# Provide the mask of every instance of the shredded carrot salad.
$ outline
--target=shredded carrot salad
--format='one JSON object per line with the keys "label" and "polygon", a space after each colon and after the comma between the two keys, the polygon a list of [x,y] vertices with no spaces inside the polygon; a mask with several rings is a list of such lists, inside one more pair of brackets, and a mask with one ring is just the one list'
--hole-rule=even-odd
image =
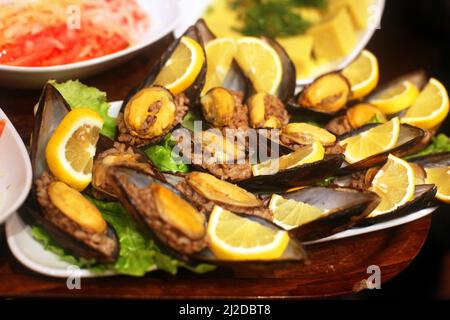
{"label": "shredded carrot salad", "polygon": [[95,58],[116,52],[126,48],[140,40],[149,28],[149,18],[135,0],[0,0],[0,64],[18,66],[29,66],[33,67],[61,65]]}

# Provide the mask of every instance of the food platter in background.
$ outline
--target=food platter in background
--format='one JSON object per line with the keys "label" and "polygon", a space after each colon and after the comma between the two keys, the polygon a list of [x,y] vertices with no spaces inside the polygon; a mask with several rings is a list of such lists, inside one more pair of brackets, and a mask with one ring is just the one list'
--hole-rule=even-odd
{"label": "food platter in background", "polygon": [[[313,66],[308,74],[298,76],[297,81],[297,86],[301,87],[310,83],[320,75],[333,71],[342,69],[349,65],[361,52],[367,45],[377,29],[379,29],[385,5],[385,0],[367,0],[367,27],[355,32],[355,43],[347,53],[341,57],[321,62],[315,66]],[[215,0],[199,0],[194,2],[187,0],[181,0],[179,4],[181,13],[180,18],[180,22],[175,31],[176,36],[180,35],[199,18],[204,16],[206,11]],[[295,41],[288,45],[295,49]],[[303,41],[299,41],[299,46],[304,46]],[[220,36],[227,36],[225,35],[217,35]]]}
{"label": "food platter in background", "polygon": [[[35,272],[49,276],[60,278],[64,278],[73,275],[74,270],[70,263],[62,261],[57,255],[45,249],[40,242],[33,237],[31,226],[24,222],[18,213],[14,213],[10,219],[6,222],[6,234],[8,246],[15,257],[24,265]],[[412,222],[427,216],[435,211],[437,207],[432,207],[413,212],[405,216],[372,225],[349,229],[325,238],[315,240],[303,243],[306,245],[312,245],[317,243],[337,241],[337,240],[352,237],[399,226]],[[83,268],[75,270],[80,277],[85,278],[112,276],[116,274],[110,271],[105,273],[96,273],[88,269]],[[109,116],[113,117],[117,117],[123,101],[119,101],[110,103]]]}
{"label": "food platter in background", "polygon": [[4,65],[0,65],[0,83],[4,86],[15,88],[40,88],[50,79],[54,79],[60,81],[72,79],[84,78],[101,72],[133,58],[149,46],[166,35],[173,31],[178,22],[179,13],[177,4],[175,0],[155,0],[151,1],[137,0],[142,9],[149,17],[151,25],[145,33],[141,40],[127,48],[104,56],[84,61],[63,65],[40,67],[25,67]]}

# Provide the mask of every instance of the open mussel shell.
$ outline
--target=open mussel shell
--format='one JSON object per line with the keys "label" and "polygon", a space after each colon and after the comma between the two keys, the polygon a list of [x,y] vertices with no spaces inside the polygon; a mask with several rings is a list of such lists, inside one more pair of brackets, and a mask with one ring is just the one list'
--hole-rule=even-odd
{"label": "open mussel shell", "polygon": [[[245,99],[252,86],[250,80],[246,77],[241,69],[234,59],[233,62],[224,82],[221,86],[224,88],[243,93]],[[197,28],[198,34],[206,47],[207,43],[216,39],[216,35],[212,32],[204,20],[205,19],[200,19],[196,22],[195,27]],[[203,90],[203,93],[205,93],[210,90]],[[211,87],[206,89],[212,89]]]}
{"label": "open mussel shell", "polygon": [[279,42],[274,39],[262,36],[262,39],[271,46],[277,53],[280,58],[282,66],[282,78],[278,89],[276,95],[279,99],[285,103],[292,99],[294,97],[296,86],[296,69],[295,65],[288,55],[286,51]]}
{"label": "open mussel shell", "polygon": [[308,110],[317,114],[334,115],[346,107],[352,95],[350,82],[340,72],[332,72],[323,75],[314,80],[311,84],[303,88],[303,90],[292,100],[289,103],[291,110]]}
{"label": "open mussel shell", "polygon": [[301,241],[310,241],[326,237],[350,228],[358,222],[364,219],[378,204],[380,200],[378,196],[374,193],[357,191],[352,189],[340,188],[311,187],[288,193],[282,195],[285,199],[290,199],[308,204],[324,211],[324,213],[322,217],[306,224],[289,231],[291,235]]}
{"label": "open mussel shell", "polygon": [[34,123],[34,127],[32,135],[31,152],[31,156],[33,171],[33,175],[34,179],[40,177],[43,172],[48,170],[45,158],[45,149],[53,133],[62,120],[70,111],[70,107],[56,88],[52,84],[47,83],[44,88],[41,95],[36,112]]}
{"label": "open mussel shell", "polygon": [[327,177],[332,176],[339,170],[343,162],[343,155],[331,154],[333,155],[326,155],[323,160],[298,166],[290,169],[284,170],[272,175],[268,175],[254,176],[244,180],[234,181],[240,186],[247,190],[261,192],[282,192],[292,188],[307,186],[322,180]]}
{"label": "open mussel shell", "polygon": [[114,192],[111,170],[112,172],[116,166],[130,168],[152,176],[161,181],[165,181],[163,174],[154,166],[146,154],[141,150],[137,148],[116,142],[112,141],[108,138],[102,137],[97,145],[97,149],[101,152],[97,152],[95,157],[92,171],[91,194],[96,198],[109,200],[117,198]]}
{"label": "open mussel shell", "polygon": [[408,159],[408,162],[412,162],[420,165],[425,168],[434,168],[450,166],[450,152],[441,152],[443,153],[439,153],[423,156]]}
{"label": "open mussel shell", "polygon": [[[105,236],[113,241],[115,245],[114,249],[110,254],[106,255],[92,247],[86,242],[84,242],[72,234],[62,230],[60,227],[51,221],[45,218],[42,212],[43,208],[39,207],[35,198],[34,194],[30,194],[23,206],[18,210],[21,217],[32,225],[38,224],[38,225],[42,226],[57,243],[68,252],[79,258],[90,260],[95,260],[96,263],[110,263],[115,261],[119,255],[120,247],[119,240],[114,229],[108,224]],[[74,234],[78,231],[74,230]]]}
{"label": "open mussel shell", "polygon": [[[159,61],[154,65],[150,72],[148,77],[146,78],[141,86],[146,87],[153,85],[156,78],[159,73],[171,57],[173,53],[178,46],[180,42],[182,37],[186,36],[191,38],[196,41],[204,48],[204,43],[196,27],[192,25],[179,39],[175,40],[173,44],[169,46],[165,54],[163,54]],[[205,82],[206,72],[206,53],[204,63],[202,69],[193,83],[184,93],[189,99],[191,104],[196,104],[203,88]]]}
{"label": "open mussel shell", "polygon": [[[122,107],[122,111],[130,100],[141,90],[144,88],[153,86],[156,78],[167,62],[172,56],[174,52],[178,46],[183,36],[189,37],[198,42],[203,48],[204,44],[195,26],[191,26],[180,38],[174,40],[174,41],[156,63],[154,64],[145,80],[138,86],[132,90],[124,100]],[[197,104],[199,97],[204,85],[206,73],[206,58],[202,69],[196,79],[193,83],[184,93],[188,98],[190,100],[190,104]]]}
{"label": "open mussel shell", "polygon": [[[422,129],[406,124],[401,124],[398,140],[395,146],[391,149],[379,154],[374,155],[352,164],[345,163],[339,173],[344,174],[351,172],[364,170],[384,163],[390,154],[394,155],[398,157],[403,157],[411,154],[411,149],[419,143],[423,138],[425,134]],[[361,134],[366,131],[379,125],[380,124],[369,124],[347,134],[342,135],[338,139],[339,142],[353,136]]]}
{"label": "open mussel shell", "polygon": [[370,215],[366,218],[358,222],[355,227],[363,227],[386,221],[401,217],[428,207],[432,202],[437,192],[437,186],[428,184],[424,184],[422,185],[416,185],[414,194],[413,199],[393,211],[376,216],[371,217]]}
{"label": "open mussel shell", "polygon": [[[119,242],[115,232],[110,225],[106,224],[105,232],[101,234],[95,233],[81,228],[76,222],[65,216],[57,209],[53,208],[53,214],[47,215],[47,207],[41,207],[37,200],[38,187],[34,185],[25,203],[21,208],[19,213],[25,220],[29,220],[31,224],[39,224],[47,231],[54,240],[70,253],[78,257],[88,259],[93,259],[99,263],[104,263],[116,261],[119,251]],[[33,171],[33,176],[35,181],[49,171],[46,161],[45,153],[45,149],[51,136],[58,125],[69,112],[70,108],[62,96],[54,86],[48,83],[44,88],[37,108],[31,146],[31,155]],[[96,245],[101,246],[106,245],[110,246],[108,250],[99,250]]]}
{"label": "open mussel shell", "polygon": [[428,81],[427,75],[426,75],[425,71],[421,70],[420,70],[406,74],[394,79],[386,84],[379,87],[372,93],[370,95],[367,99],[369,101],[375,97],[380,93],[401,83],[405,81],[409,81],[412,83],[420,90],[424,88]]}
{"label": "open mussel shell", "polygon": [[194,253],[202,251],[207,245],[205,216],[192,207],[188,201],[184,199],[178,191],[169,184],[165,184],[151,176],[128,168],[116,168],[113,175],[120,201],[127,211],[139,225],[149,232],[157,240],[174,254],[184,257],[190,256]]}

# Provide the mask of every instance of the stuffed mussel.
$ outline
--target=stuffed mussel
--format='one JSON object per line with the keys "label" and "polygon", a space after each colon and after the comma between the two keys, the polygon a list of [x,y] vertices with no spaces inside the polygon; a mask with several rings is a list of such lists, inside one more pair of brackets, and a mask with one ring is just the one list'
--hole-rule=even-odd
{"label": "stuffed mussel", "polygon": [[[166,134],[182,121],[189,109],[189,105],[196,105],[205,81],[206,67],[206,59],[202,41],[195,27],[190,27],[181,38],[175,41],[152,69],[146,80],[128,96],[123,103],[122,110],[118,117],[118,133],[117,140],[138,147],[156,143],[163,139]],[[170,78],[172,67],[176,67],[174,60],[179,56],[183,55],[185,50],[190,50],[191,54],[195,56],[195,61],[190,70],[190,74],[180,82]]]}
{"label": "stuffed mussel", "polygon": [[[115,232],[106,222],[97,208],[81,194],[77,185],[70,185],[71,180],[63,181],[55,176],[54,172],[61,173],[55,169],[56,165],[50,162],[52,158],[49,154],[49,145],[54,144],[52,134],[57,135],[60,129],[59,125],[64,122],[66,124],[73,113],[59,92],[50,84],[46,84],[37,109],[31,154],[34,174],[35,184],[24,207],[20,211],[22,215],[33,218],[38,224],[42,225],[51,236],[64,248],[76,256],[87,259],[93,259],[97,262],[102,263],[112,262],[116,260],[119,250],[119,243]],[[92,140],[84,140],[92,146],[96,145],[99,133],[88,125],[84,125],[74,135],[90,135]],[[92,167],[92,163],[85,163],[87,172]]]}
{"label": "stuffed mussel", "polygon": [[247,190],[258,191],[284,191],[291,188],[309,185],[337,172],[342,164],[343,158],[341,154],[326,154],[323,146],[317,141],[310,145],[303,146],[294,151],[287,149],[273,140],[268,139],[261,135],[255,134],[254,136],[242,135],[233,136],[223,135],[221,131],[216,129],[202,132],[193,143],[181,146],[183,157],[187,158],[196,168],[210,173],[220,179],[234,183]]}
{"label": "stuffed mussel", "polygon": [[238,213],[246,215],[254,215],[268,220],[272,220],[272,214],[264,205],[263,201],[253,194],[234,184],[221,180],[210,174],[203,172],[191,172],[176,182],[176,188],[198,208],[203,213],[208,214],[212,211],[214,206],[218,205],[225,209]]}
{"label": "stuffed mussel", "polygon": [[[162,244],[166,245],[179,255],[196,259],[215,262],[236,260],[236,257],[225,255],[217,246],[217,241],[210,242],[210,236],[215,234],[208,229],[206,217],[202,212],[212,213],[209,223],[214,220],[214,212],[221,211],[217,204],[228,205],[229,209],[242,210],[247,218],[236,218],[238,219],[249,219],[241,222],[257,223],[260,228],[274,232],[281,232],[276,226],[257,216],[248,216],[249,210],[252,206],[262,211],[263,203],[249,194],[229,194],[226,190],[223,194],[216,190],[209,189],[209,179],[201,173],[192,173],[182,182],[177,184],[177,189],[170,185],[157,180],[141,172],[126,168],[117,168],[113,174],[120,201],[137,222],[142,225],[154,234]],[[294,240],[290,240],[286,233],[287,242],[282,245],[282,252],[266,258],[272,260],[302,260],[305,255],[300,245]],[[252,198],[253,203],[244,209],[243,198]],[[261,259],[249,257],[241,257],[237,260],[250,260],[255,261]],[[188,181],[194,178],[200,180],[188,186]],[[206,185],[202,184],[206,178]],[[235,215],[229,211],[228,215]],[[192,189],[193,184],[197,189]],[[207,195],[203,195],[206,189]],[[234,188],[227,185],[229,189]]]}
{"label": "stuffed mussel", "polygon": [[92,171],[92,180],[91,184],[94,190],[93,195],[102,198],[103,196],[117,198],[117,195],[114,194],[114,190],[112,186],[112,178],[110,170],[114,170],[115,166],[129,167],[153,176],[164,181],[164,178],[156,168],[151,163],[146,155],[138,149],[117,142],[113,142],[111,147],[99,153],[95,158]]}
{"label": "stuffed mussel", "polygon": [[117,167],[113,174],[116,189],[115,193],[119,195],[119,199],[127,210],[137,222],[152,231],[161,242],[182,255],[191,255],[202,250],[207,246],[206,227],[206,220],[204,215],[182,198],[176,190],[169,185],[164,184],[150,176],[143,173],[130,169]]}

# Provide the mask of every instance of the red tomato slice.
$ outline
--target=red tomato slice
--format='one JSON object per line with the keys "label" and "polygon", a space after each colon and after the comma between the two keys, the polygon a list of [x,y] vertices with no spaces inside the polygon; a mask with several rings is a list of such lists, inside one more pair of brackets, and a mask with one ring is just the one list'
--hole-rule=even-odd
{"label": "red tomato slice", "polygon": [[0,120],[0,136],[1,136],[3,132],[6,125],[6,121],[4,120]]}

